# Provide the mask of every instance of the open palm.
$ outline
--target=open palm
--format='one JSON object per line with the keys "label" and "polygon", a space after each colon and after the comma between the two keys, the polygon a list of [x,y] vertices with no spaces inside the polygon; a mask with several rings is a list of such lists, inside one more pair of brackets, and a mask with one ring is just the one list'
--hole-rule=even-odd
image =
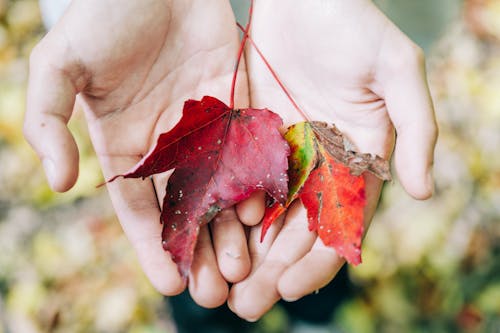
{"label": "open palm", "polygon": [[[58,191],[65,191],[73,185],[78,175],[78,149],[65,124],[69,121],[76,97],[81,102],[87,119],[91,138],[106,178],[123,173],[132,167],[150,150],[159,134],[171,128],[180,118],[183,103],[186,99],[212,95],[228,102],[236,52],[239,44],[233,13],[228,2],[216,0],[169,1],[163,0],[134,1],[102,0],[77,0],[72,3],[62,19],[37,46],[32,54],[25,133],[42,160],[52,188]],[[154,178],[158,197],[150,180],[118,180],[108,185],[110,196],[124,230],[134,246],[144,270],[155,287],[166,295],[177,294],[185,288],[184,282],[179,275],[175,264],[161,246],[161,230],[158,204],[164,196],[166,176]],[[220,214],[212,226],[213,245],[207,227],[202,228],[189,281],[189,288],[194,300],[205,307],[218,306],[226,300],[228,291],[226,280],[237,281],[248,273],[249,263],[243,226],[238,223],[234,209],[228,209]],[[236,93],[236,103],[240,108],[248,105],[248,97],[245,72],[243,68]]]}
{"label": "open palm", "polygon": [[[395,161],[399,179],[409,194],[420,199],[428,198],[432,192],[431,166],[437,132],[432,105],[427,86],[422,52],[402,33],[368,0],[338,0],[306,2],[298,0],[276,0],[272,1],[256,1],[251,35],[292,95],[311,120],[327,121],[339,127],[357,147],[360,152],[369,152],[389,159],[395,145]],[[284,218],[273,226],[263,243],[259,242],[260,226],[254,227],[250,234],[249,250],[252,260],[252,274],[246,279],[232,287],[229,302],[231,309],[246,319],[256,320],[279,299],[294,300],[322,287],[333,278],[344,262],[332,249],[324,246],[314,233],[308,232],[306,212],[299,202],[290,207]],[[248,47],[246,56],[250,86],[251,107],[267,107],[281,115],[287,125],[304,120],[283,93],[253,48]],[[364,223],[368,225],[374,213],[381,189],[381,181],[370,175],[365,175],[367,200]]]}

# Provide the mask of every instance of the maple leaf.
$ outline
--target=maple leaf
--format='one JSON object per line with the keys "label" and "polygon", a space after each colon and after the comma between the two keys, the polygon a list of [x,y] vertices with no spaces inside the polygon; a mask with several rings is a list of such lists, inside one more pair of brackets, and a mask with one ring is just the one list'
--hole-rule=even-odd
{"label": "maple leaf", "polygon": [[266,109],[232,109],[216,98],[205,95],[201,101],[189,100],[185,102],[182,118],[173,129],[160,135],[156,145],[138,164],[134,169],[122,176],[126,178],[143,178],[175,168],[169,179],[160,219],[163,224],[162,239],[164,249],[170,252],[182,276],[187,277],[191,264],[200,226],[210,221],[219,211],[247,198],[257,189],[263,189],[276,201],[285,205],[288,179],[287,174],[289,148],[286,141],[279,132],[282,122],[281,117]]}
{"label": "maple leaf", "polygon": [[391,180],[388,162],[377,156],[357,153],[351,149],[355,146],[348,141],[336,127],[320,122],[301,122],[290,127],[285,135],[291,149],[291,153],[289,157],[289,166],[290,188],[285,205],[277,202],[267,208],[264,216],[261,237],[261,241],[270,226],[286,209],[295,199],[300,198],[307,211],[310,231],[316,231],[325,245],[334,247],[339,255],[345,257],[349,263],[356,264],[361,263],[361,241],[364,227],[365,185],[362,173],[367,170],[384,180]]}

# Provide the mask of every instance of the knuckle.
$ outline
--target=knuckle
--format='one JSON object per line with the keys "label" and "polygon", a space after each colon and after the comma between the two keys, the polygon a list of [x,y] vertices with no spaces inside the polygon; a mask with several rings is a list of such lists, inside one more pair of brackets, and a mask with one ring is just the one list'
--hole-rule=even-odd
{"label": "knuckle", "polygon": [[416,61],[421,61],[425,58],[423,49],[419,46],[413,42],[410,41],[407,45],[406,48],[403,48],[404,54],[408,59],[412,59]]}
{"label": "knuckle", "polygon": [[403,61],[403,65],[407,66],[416,67],[420,67],[424,65],[425,61],[425,55],[423,50],[417,45],[412,42],[408,44],[407,45],[407,46],[401,49],[401,56]]}
{"label": "knuckle", "polygon": [[395,73],[400,73],[401,71],[412,70],[416,68],[423,68],[425,65],[425,54],[422,48],[416,44],[410,41],[399,47],[394,51],[394,55],[389,65]]}
{"label": "knuckle", "polygon": [[44,62],[47,57],[44,45],[44,39],[37,44],[35,46],[32,50],[29,57],[29,62],[30,68],[34,68],[40,66],[40,64]]}

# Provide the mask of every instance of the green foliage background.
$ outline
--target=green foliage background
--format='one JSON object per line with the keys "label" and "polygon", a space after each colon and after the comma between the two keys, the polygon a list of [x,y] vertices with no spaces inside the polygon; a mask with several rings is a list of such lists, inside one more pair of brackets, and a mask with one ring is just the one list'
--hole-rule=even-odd
{"label": "green foliage background", "polygon": [[[380,207],[364,243],[364,263],[349,272],[358,292],[332,317],[332,329],[347,332],[500,332],[500,0],[395,1],[377,0],[377,4],[388,13],[403,30],[426,49],[428,57],[429,80],[435,103],[440,132],[435,161],[436,191],[432,200],[417,202],[408,197],[397,182],[386,185]],[[77,109],[70,124],[81,151],[80,179],[74,189],[64,194],[54,194],[47,187],[38,161],[23,139],[21,130],[25,103],[25,91],[28,72],[27,61],[31,49],[44,34],[37,1],[29,0],[0,0],[0,332],[173,332],[168,312],[161,298],[146,281],[112,211],[104,189],[95,188],[102,180],[98,165],[88,138],[83,117]],[[288,319],[278,306],[258,324],[258,332],[285,332]]]}

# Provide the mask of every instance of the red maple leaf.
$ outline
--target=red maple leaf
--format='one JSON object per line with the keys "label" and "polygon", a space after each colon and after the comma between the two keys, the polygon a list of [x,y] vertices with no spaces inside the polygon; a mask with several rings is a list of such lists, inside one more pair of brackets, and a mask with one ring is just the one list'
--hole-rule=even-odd
{"label": "red maple leaf", "polygon": [[261,236],[262,240],[270,226],[286,209],[295,199],[300,198],[307,211],[310,231],[316,231],[325,245],[334,247],[339,255],[345,257],[349,263],[356,264],[361,263],[361,242],[364,225],[365,185],[362,173],[367,170],[384,180],[390,180],[389,164],[380,157],[355,152],[345,147],[353,147],[336,127],[319,122],[303,122],[291,126],[285,136],[291,147],[289,162],[290,191],[285,206],[278,202],[266,209]]}
{"label": "red maple leaf", "polygon": [[124,178],[142,178],[176,168],[169,179],[161,213],[163,248],[170,252],[182,276],[186,277],[190,268],[200,226],[210,221],[219,211],[247,198],[257,189],[265,190],[275,200],[284,204],[286,200],[287,186],[287,157],[289,153],[288,145],[279,132],[282,122],[281,117],[266,109],[232,109],[216,98],[205,95],[201,101],[189,100],[185,102],[182,118],[172,130],[160,135],[156,145],[133,170],[123,175]]}
{"label": "red maple leaf", "polygon": [[333,247],[341,257],[345,257],[348,262],[355,265],[361,263],[361,239],[363,234],[364,224],[365,188],[365,183],[362,175],[356,176],[352,175],[348,167],[335,161],[325,150],[320,148],[318,152],[320,156],[319,165],[310,174],[299,195],[302,202],[307,209],[310,231],[316,231],[325,245]]}

